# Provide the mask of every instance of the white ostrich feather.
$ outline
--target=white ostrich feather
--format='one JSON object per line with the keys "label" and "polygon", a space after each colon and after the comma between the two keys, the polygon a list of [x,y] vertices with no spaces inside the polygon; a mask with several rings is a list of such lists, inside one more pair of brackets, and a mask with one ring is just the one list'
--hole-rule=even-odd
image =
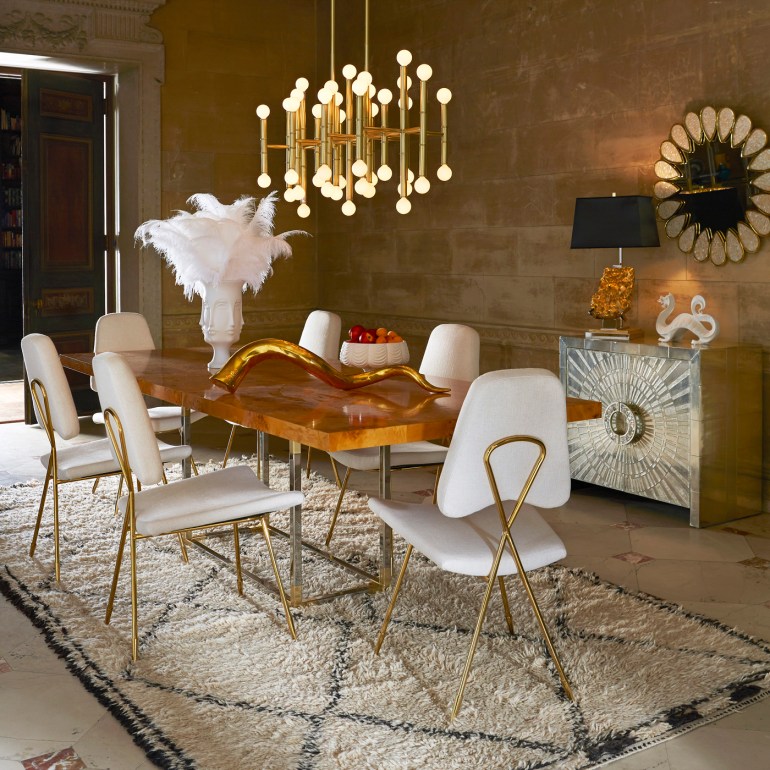
{"label": "white ostrich feather", "polygon": [[272,271],[272,262],[278,258],[291,256],[292,249],[285,239],[294,235],[307,235],[305,231],[295,230],[273,235],[276,192],[272,192],[257,204],[254,197],[243,196],[229,205],[223,204],[212,194],[199,193],[190,197],[187,202],[197,209],[194,213],[179,211],[167,220],[150,220],[140,225],[134,236],[145,246],[152,245],[165,259],[174,271],[176,283],[183,286],[185,295],[189,300],[194,294],[201,292],[201,284],[216,284],[226,281],[241,281],[256,294]]}

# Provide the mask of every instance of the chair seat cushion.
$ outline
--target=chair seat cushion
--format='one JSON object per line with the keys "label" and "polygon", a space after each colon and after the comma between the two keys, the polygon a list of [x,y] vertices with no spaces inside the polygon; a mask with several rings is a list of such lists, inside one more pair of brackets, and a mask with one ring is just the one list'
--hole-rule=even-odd
{"label": "chair seat cushion", "polygon": [[[178,406],[159,406],[147,408],[148,413],[150,417],[152,428],[155,433],[161,433],[180,429],[182,416],[182,408]],[[195,422],[207,416],[202,412],[191,410],[190,415],[191,422]],[[98,412],[92,416],[93,422],[97,424],[104,424],[104,416],[102,412]]]}
{"label": "chair seat cushion", "polygon": [[[391,468],[433,465],[443,463],[447,453],[447,448],[428,441],[420,441],[391,445]],[[363,448],[362,449],[337,451],[329,454],[336,461],[355,470],[375,470],[379,468],[379,447]]]}
{"label": "chair seat cushion", "polygon": [[[57,448],[58,478],[63,481],[71,481],[84,478],[120,472],[120,468],[114,456],[110,439],[106,438],[87,442],[74,443]],[[160,449],[162,462],[180,462],[191,455],[191,448],[187,445],[171,445],[159,441],[158,445]],[[50,452],[42,455],[40,459],[42,464],[47,467],[50,457]]]}
{"label": "chair seat cushion", "polygon": [[[274,491],[257,478],[254,472],[247,466],[235,466],[167,484],[149,488],[135,494],[136,528],[139,534],[151,536],[174,532],[189,528],[201,528],[221,522],[240,519],[289,508],[303,503],[304,497],[300,491]],[[119,509],[124,513],[127,503],[127,497],[122,497],[119,502]]]}
{"label": "chair seat cushion", "polygon": [[[495,505],[462,518],[445,517],[436,505],[418,504],[371,498],[369,502],[371,510],[415,548],[444,570],[465,575],[485,576],[489,573],[502,533],[501,523]],[[524,504],[511,529],[512,536],[526,572],[558,561],[566,556],[564,544],[535,508]],[[498,575],[508,575],[518,572],[509,547],[503,553]],[[509,514],[514,504],[505,503],[505,511]]]}

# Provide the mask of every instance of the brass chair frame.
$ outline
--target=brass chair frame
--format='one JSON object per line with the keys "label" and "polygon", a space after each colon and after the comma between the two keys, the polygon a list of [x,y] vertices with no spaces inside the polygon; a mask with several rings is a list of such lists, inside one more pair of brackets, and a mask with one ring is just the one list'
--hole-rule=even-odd
{"label": "brass chair frame", "polygon": [[[492,567],[486,578],[486,588],[450,718],[451,722],[459,712],[473,659],[495,582],[500,586],[504,610],[509,631],[513,634],[512,620],[503,577],[498,575],[499,566],[506,546],[510,549],[527,596],[567,697],[574,702],[574,694],[555,649],[553,642],[523,566],[510,530],[546,457],[546,448],[542,441],[532,436],[515,435],[502,438],[489,445],[483,455],[487,475],[501,523],[501,537],[492,563]],[[539,454],[533,466],[510,515],[506,516],[495,476],[491,466],[491,456],[498,448],[514,442],[529,442],[539,447]],[[375,654],[379,654],[413,549],[409,543],[375,646]]]}
{"label": "brass chair frame", "polygon": [[[43,419],[42,427],[50,444],[50,454],[37,517],[29,553],[30,557],[34,557],[49,486],[52,481],[54,548],[55,580],[60,583],[60,562],[59,503],[59,486],[66,483],[89,480],[95,480],[92,492],[96,490],[96,485],[100,479],[111,476],[120,475],[120,470],[97,474],[92,474],[64,480],[59,479],[57,448],[56,443],[56,436],[53,426],[47,392],[42,382],[38,379],[33,379],[29,384],[30,392],[37,408],[37,412]],[[116,506],[122,490],[122,476],[116,498]]]}
{"label": "brass chair frame", "polygon": [[131,571],[132,654],[132,660],[138,660],[138,598],[136,545],[139,540],[176,534],[182,547],[183,558],[187,562],[187,554],[183,538],[195,531],[211,529],[218,527],[232,526],[233,532],[237,586],[239,594],[243,594],[243,580],[241,568],[240,549],[238,526],[242,524],[258,522],[265,540],[290,635],[296,640],[296,630],[280,576],[271,541],[266,518],[270,514],[266,513],[218,522],[210,525],[175,529],[159,535],[143,535],[136,532],[135,495],[132,470],[129,463],[123,427],[119,417],[113,409],[109,408],[104,411],[106,428],[114,448],[128,492],[128,499],[104,623],[110,624],[126,540],[128,536]]}

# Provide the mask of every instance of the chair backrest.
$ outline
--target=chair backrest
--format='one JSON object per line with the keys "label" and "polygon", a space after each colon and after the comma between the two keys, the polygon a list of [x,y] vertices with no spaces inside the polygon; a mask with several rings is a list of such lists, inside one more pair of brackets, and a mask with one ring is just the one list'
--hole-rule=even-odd
{"label": "chair backrest", "polygon": [[419,370],[426,377],[437,377],[473,381],[479,376],[480,341],[478,332],[469,326],[458,324],[441,324],[433,329],[429,337]]}
{"label": "chair backrest", "polygon": [[[546,447],[546,458],[526,500],[534,506],[549,508],[564,504],[570,495],[570,469],[567,437],[566,398],[561,382],[552,372],[541,369],[516,369],[490,372],[482,375],[472,383],[461,410],[439,482],[437,502],[443,514],[454,518],[465,516],[494,503],[483,460],[484,452],[494,442],[506,436],[523,435],[539,438]],[[492,465],[502,501],[516,500],[537,457],[538,448],[530,442],[515,442],[497,449],[492,457]]]}
{"label": "chair backrest", "polygon": [[334,313],[322,310],[313,310],[307,318],[298,345],[314,353],[327,361],[334,361],[339,360],[341,324],[341,318]]}
{"label": "chair backrest", "polygon": [[[151,350],[156,348],[148,323],[142,314],[130,312],[117,312],[103,315],[97,320],[94,339],[94,353]],[[97,390],[95,380],[92,376],[90,384],[92,390]]]}
{"label": "chair backrest", "polygon": [[[52,340],[44,334],[34,333],[25,336],[21,341],[21,348],[27,376],[30,383],[38,379],[46,390],[52,426],[55,432],[63,439],[68,440],[78,435],[80,431],[76,408],[64,370]],[[38,412],[36,403],[34,407],[37,420],[40,425],[45,425],[44,416]]]}
{"label": "chair backrest", "polygon": [[102,410],[112,409],[119,417],[124,433],[129,464],[134,473],[141,483],[145,485],[157,484],[162,480],[163,470],[159,447],[150,420],[144,400],[132,371],[120,354],[111,352],[105,352],[95,356],[93,360],[94,377]]}
{"label": "chair backrest", "polygon": [[142,314],[130,312],[118,312],[104,315],[98,319],[95,330],[94,347],[94,353],[130,351],[135,350],[152,350],[156,348],[148,323]]}

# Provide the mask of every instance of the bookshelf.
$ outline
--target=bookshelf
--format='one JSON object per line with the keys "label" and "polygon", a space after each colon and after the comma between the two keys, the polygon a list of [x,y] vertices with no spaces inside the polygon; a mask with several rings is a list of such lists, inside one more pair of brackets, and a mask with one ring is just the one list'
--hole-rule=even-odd
{"label": "bookshelf", "polygon": [[22,290],[22,149],[21,126],[21,90],[20,79],[0,76],[0,347],[16,347],[22,336],[23,297]]}

